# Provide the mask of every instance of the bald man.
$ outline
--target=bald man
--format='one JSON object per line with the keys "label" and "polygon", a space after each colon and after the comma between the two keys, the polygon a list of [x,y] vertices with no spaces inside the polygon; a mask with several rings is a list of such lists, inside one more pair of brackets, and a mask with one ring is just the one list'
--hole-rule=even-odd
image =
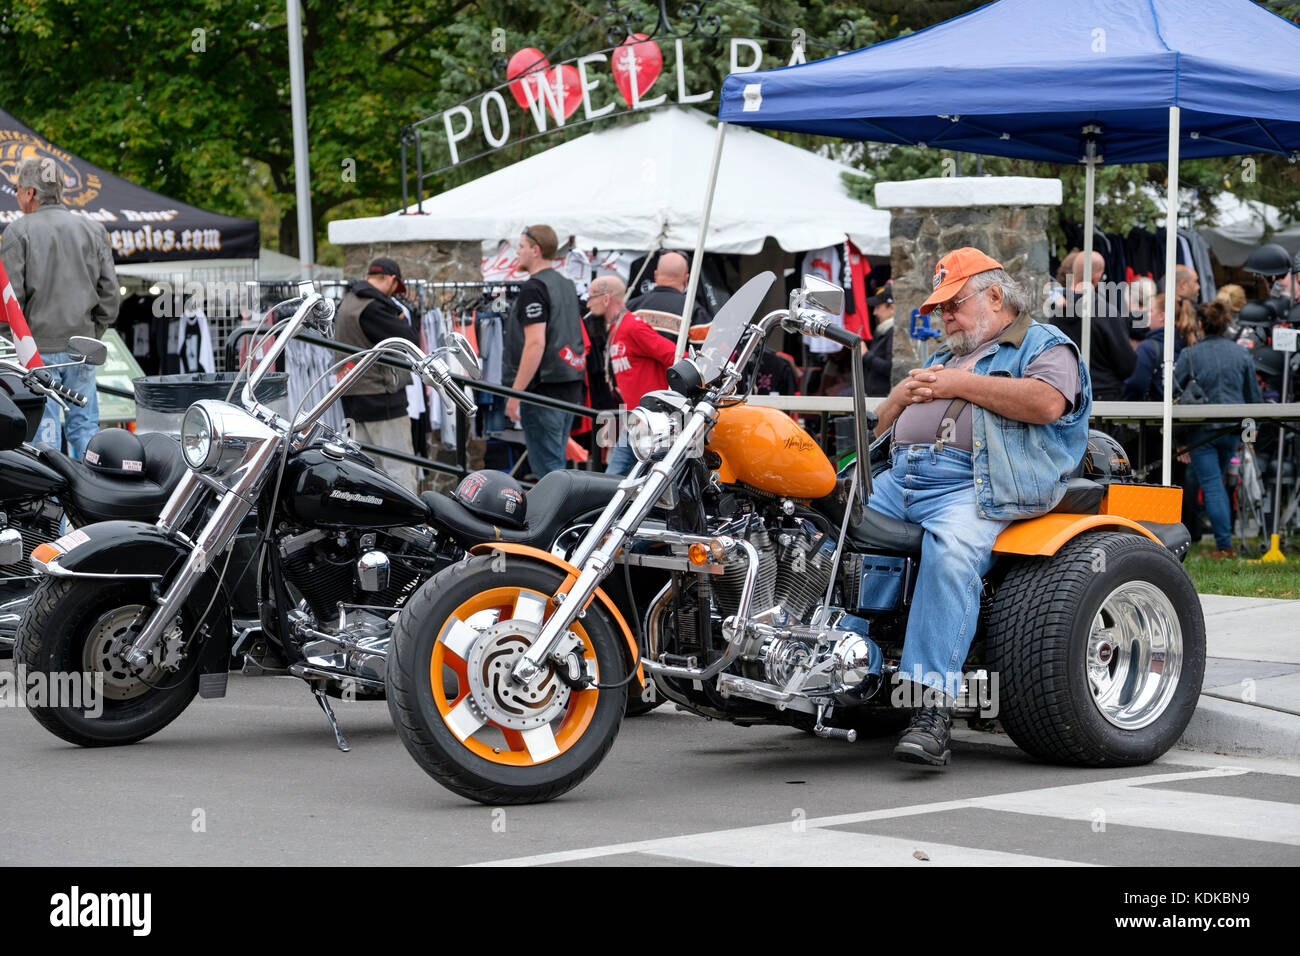
{"label": "bald man", "polygon": [[[685,256],[677,252],[669,251],[660,254],[654,273],[655,287],[648,292],[629,301],[627,307],[633,311],[640,309],[659,311],[681,316],[685,307],[685,290],[689,281],[689,265]],[[692,325],[711,322],[711,316],[702,304],[700,290],[697,295],[692,312]]]}
{"label": "bald man", "polygon": [[[1092,393],[1095,400],[1121,400],[1125,381],[1133,374],[1137,356],[1130,339],[1130,321],[1125,312],[1126,306],[1116,303],[1114,295],[1107,295],[1108,290],[1096,287],[1105,279],[1105,259],[1098,251],[1092,253],[1092,273],[1090,277],[1094,291],[1090,338],[1089,370],[1092,381]],[[1071,266],[1069,291],[1062,307],[1049,310],[1048,321],[1064,332],[1077,347],[1081,347],[1082,331],[1082,299],[1084,294],[1083,255],[1078,253]]]}
{"label": "bald man", "polygon": [[[674,362],[675,347],[672,341],[649,326],[625,307],[626,288],[620,278],[614,275],[602,275],[593,280],[589,288],[588,307],[590,313],[604,317],[608,331],[608,346],[606,356],[606,373],[612,387],[617,389],[623,405],[628,409],[637,407],[647,391],[667,389],[666,371]],[[610,452],[606,470],[610,474],[628,474],[636,460],[621,428],[619,442]]]}
{"label": "bald man", "polygon": [[1199,301],[1200,291],[1199,277],[1195,270],[1185,265],[1177,265],[1175,269],[1175,291],[1178,299],[1190,301],[1194,306]]}

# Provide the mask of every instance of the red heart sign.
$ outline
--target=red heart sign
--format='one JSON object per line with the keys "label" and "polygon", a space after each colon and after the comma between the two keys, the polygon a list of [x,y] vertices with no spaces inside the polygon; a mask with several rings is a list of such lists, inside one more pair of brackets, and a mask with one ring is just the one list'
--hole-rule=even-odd
{"label": "red heart sign", "polygon": [[531,88],[532,99],[535,103],[539,98],[537,86],[538,77],[530,76],[526,79],[516,79],[538,71],[547,70],[550,60],[537,48],[523,48],[514,54],[507,63],[507,80],[514,81],[509,84],[510,93],[520,107],[527,107],[529,94],[525,92],[525,83]]}
{"label": "red heart sign", "polygon": [[[645,99],[662,71],[663,57],[657,43],[643,34],[638,33],[628,37],[612,54],[611,61],[616,84],[626,102],[631,106]],[[636,85],[635,96],[633,90],[634,79]]]}

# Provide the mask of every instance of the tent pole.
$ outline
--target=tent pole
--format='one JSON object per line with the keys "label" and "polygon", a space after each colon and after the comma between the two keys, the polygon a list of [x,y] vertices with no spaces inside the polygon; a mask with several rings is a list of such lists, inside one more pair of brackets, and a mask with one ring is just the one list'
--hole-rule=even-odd
{"label": "tent pole", "polygon": [[719,122],[708,183],[706,189],[704,208],[701,215],[698,237],[692,263],[689,282],[686,290],[682,324],[680,330],[675,355],[680,358],[685,355],[686,351],[693,308],[701,275],[710,214],[717,180],[727,123]]}
{"label": "tent pole", "polygon": [[291,106],[294,153],[299,253],[301,280],[312,279],[314,256],[314,239],[311,225],[312,221],[305,96],[305,88],[302,43],[302,24],[299,0],[286,0],[291,90]]}
{"label": "tent pole", "polygon": [[1180,130],[1180,108],[1172,105],[1169,109],[1169,126],[1166,215],[1165,281],[1165,324],[1163,366],[1162,484],[1169,486],[1172,482],[1172,414],[1176,294],[1175,289],[1176,249],[1177,235],[1179,142]]}
{"label": "tent pole", "polygon": [[[1081,347],[1082,359],[1086,367],[1090,367],[1090,347],[1094,297],[1093,291],[1092,256],[1094,247],[1096,143],[1089,134],[1086,142],[1085,171],[1085,205],[1083,263],[1084,294],[1081,301],[1082,308],[1081,321]],[[1085,127],[1085,133],[1091,128]]]}

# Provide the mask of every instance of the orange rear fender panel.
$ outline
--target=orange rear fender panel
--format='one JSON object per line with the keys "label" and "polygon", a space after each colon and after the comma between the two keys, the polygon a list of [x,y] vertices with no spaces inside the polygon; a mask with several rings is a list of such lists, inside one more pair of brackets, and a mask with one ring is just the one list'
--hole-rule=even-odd
{"label": "orange rear fender panel", "polygon": [[[510,554],[534,559],[551,565],[565,572],[566,578],[560,589],[561,593],[567,593],[576,581],[580,573],[579,569],[555,555],[543,550],[522,544],[501,542],[486,542],[476,545],[469,550],[471,554],[478,555],[493,551],[500,551]],[[635,640],[623,616],[608,594],[598,587],[595,593],[595,599],[599,599],[609,612],[619,628],[628,646],[629,660],[639,660],[639,651]],[[638,663],[637,678],[642,687],[646,684],[642,666]]]}
{"label": "orange rear fender panel", "polygon": [[993,547],[994,553],[1046,556],[1054,555],[1061,547],[1084,531],[1103,528],[1137,533],[1159,543],[1158,539],[1134,520],[1114,515],[1083,515],[1059,513],[1050,513],[1038,517],[1014,522],[999,535]]}

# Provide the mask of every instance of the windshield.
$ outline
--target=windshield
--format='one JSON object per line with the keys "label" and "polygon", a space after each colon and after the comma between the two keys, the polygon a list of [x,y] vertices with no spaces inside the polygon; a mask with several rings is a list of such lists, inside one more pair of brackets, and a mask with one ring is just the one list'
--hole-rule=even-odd
{"label": "windshield", "polygon": [[775,275],[769,270],[750,279],[725,303],[714,318],[707,336],[697,357],[704,383],[709,383],[715,379],[733,353],[747,324],[758,309],[775,280]]}

